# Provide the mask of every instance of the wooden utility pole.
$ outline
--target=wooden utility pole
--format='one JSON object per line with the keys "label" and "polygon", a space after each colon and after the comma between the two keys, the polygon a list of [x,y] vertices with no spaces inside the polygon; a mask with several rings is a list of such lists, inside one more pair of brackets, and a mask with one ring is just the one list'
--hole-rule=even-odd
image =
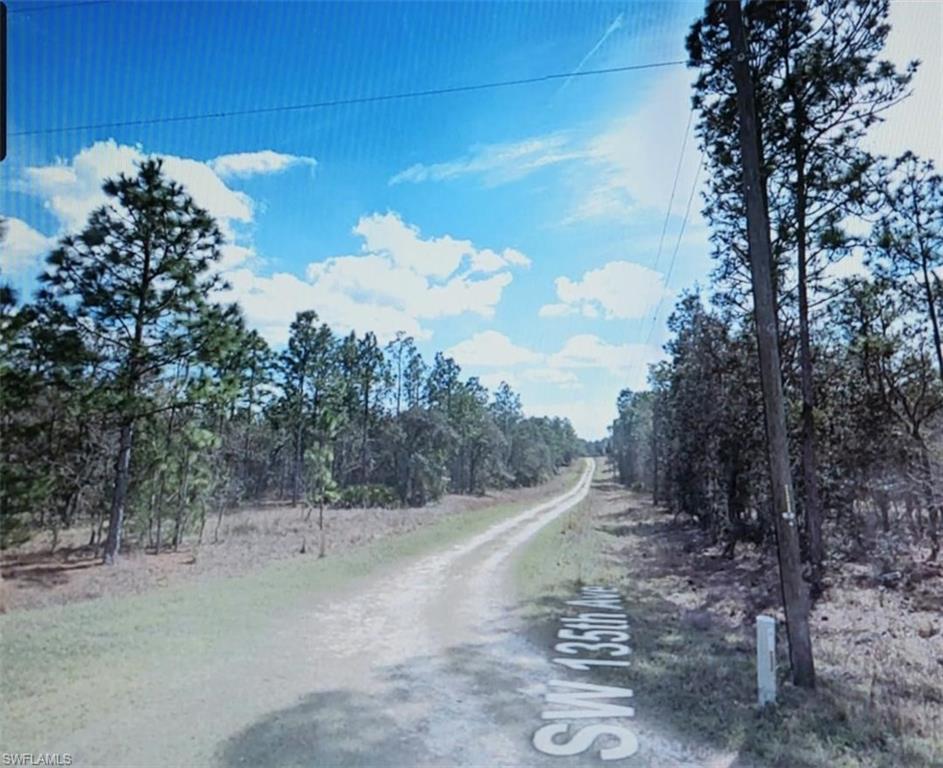
{"label": "wooden utility pole", "polygon": [[755,321],[765,410],[770,471],[781,583],[793,680],[796,685],[811,688],[816,684],[808,619],[809,605],[808,592],[801,575],[800,552],[788,447],[778,339],[776,308],[772,277],[772,260],[768,216],[765,206],[755,99],[739,0],[726,0],[725,16],[732,47],[732,62],[737,96],[744,193],[747,212]]}

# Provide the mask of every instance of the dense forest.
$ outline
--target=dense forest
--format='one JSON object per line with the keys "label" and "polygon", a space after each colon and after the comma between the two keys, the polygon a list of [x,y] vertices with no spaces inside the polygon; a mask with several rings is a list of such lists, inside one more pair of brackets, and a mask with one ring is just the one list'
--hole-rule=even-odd
{"label": "dense forest", "polygon": [[[815,3],[747,3],[744,17],[759,115],[764,189],[769,216],[779,339],[803,558],[814,592],[822,586],[830,557],[867,557],[887,579],[898,578],[917,556],[937,560],[940,548],[940,512],[943,469],[943,351],[939,321],[943,308],[943,181],[931,162],[907,153],[892,159],[869,152],[868,135],[888,108],[907,97],[916,61],[902,71],[881,57],[888,33],[888,3],[851,3],[829,0]],[[671,315],[667,360],[651,368],[648,392],[621,392],[608,448],[622,482],[651,492],[656,502],[696,520],[732,556],[738,542],[774,543],[762,395],[758,368],[730,44],[718,2],[693,26],[687,43],[691,66],[698,68],[692,103],[708,179],[703,213],[710,226],[714,268],[709,285],[685,292]]]}
{"label": "dense forest", "polygon": [[163,169],[157,157],[141,164],[136,175],[105,181],[106,204],[91,214],[83,231],[64,237],[50,254],[34,300],[23,304],[9,287],[0,287],[0,416],[3,434],[0,486],[2,545],[9,546],[40,530],[52,531],[54,548],[60,529],[86,525],[89,545],[99,548],[106,562],[114,562],[125,538],[156,551],[177,547],[188,531],[217,530],[223,513],[243,503],[277,499],[323,511],[324,506],[423,505],[447,492],[480,493],[486,488],[531,485],[543,481],[585,449],[566,419],[524,417],[520,398],[504,383],[493,395],[474,377],[463,381],[458,364],[440,353],[427,364],[410,337],[400,334],[383,346],[373,332],[340,336],[318,318],[316,308],[297,314],[284,349],[273,349],[246,324],[238,306],[213,302],[224,282],[215,268],[224,239],[217,225]]}

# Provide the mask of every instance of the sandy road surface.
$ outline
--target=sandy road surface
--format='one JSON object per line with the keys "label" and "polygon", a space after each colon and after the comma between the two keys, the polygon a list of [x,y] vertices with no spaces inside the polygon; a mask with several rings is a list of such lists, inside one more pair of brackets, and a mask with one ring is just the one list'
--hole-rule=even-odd
{"label": "sandy road surface", "polygon": [[508,574],[514,553],[543,526],[587,496],[595,465],[589,459],[577,484],[568,492],[506,520],[451,548],[411,561],[399,571],[366,581],[328,599],[314,600],[302,611],[277,622],[251,647],[241,648],[183,680],[172,674],[173,659],[168,659],[168,675],[103,723],[93,717],[78,731],[59,733],[50,748],[72,753],[77,765],[148,765],[477,766],[561,764],[534,751],[530,736],[539,725],[543,686],[553,674],[546,650],[528,645],[515,623]]}

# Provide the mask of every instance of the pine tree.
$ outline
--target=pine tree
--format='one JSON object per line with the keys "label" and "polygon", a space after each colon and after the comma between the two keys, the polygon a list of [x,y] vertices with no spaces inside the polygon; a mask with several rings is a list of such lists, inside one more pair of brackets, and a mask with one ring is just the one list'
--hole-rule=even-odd
{"label": "pine tree", "polygon": [[89,216],[88,224],[80,234],[65,236],[48,258],[40,299],[68,316],[70,330],[79,335],[90,349],[94,349],[112,397],[112,409],[119,432],[104,562],[112,565],[118,558],[128,497],[136,426],[147,407],[148,396],[167,369],[195,354],[189,324],[198,316],[221,281],[210,270],[219,257],[223,236],[210,215],[197,206],[181,186],[164,175],[160,159],[142,161],[136,174],[106,181],[102,187],[108,201]]}

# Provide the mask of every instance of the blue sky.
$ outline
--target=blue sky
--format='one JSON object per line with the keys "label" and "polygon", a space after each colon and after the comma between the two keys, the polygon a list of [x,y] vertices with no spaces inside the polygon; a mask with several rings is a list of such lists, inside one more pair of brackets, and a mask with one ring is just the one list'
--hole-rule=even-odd
{"label": "blue sky", "polygon": [[[167,170],[219,219],[230,240],[222,265],[250,321],[278,346],[295,312],[312,307],[340,332],[373,330],[384,340],[400,329],[414,335],[426,356],[443,349],[492,387],[505,378],[521,392],[528,412],[567,415],[586,438],[603,436],[621,386],[643,387],[647,363],[660,358],[668,312],[678,290],[704,280],[710,265],[698,198],[682,239],[678,231],[699,163],[693,139],[687,144],[661,257],[657,250],[688,117],[690,71],[677,66],[488,90],[332,108],[10,137],[8,158],[0,167],[0,213],[12,221],[2,268],[14,284],[28,294],[44,254],[59,235],[77,228],[100,199],[99,184],[148,154],[165,155]],[[111,3],[43,9],[9,2],[9,132],[330,100],[539,76],[552,73],[684,59],[683,37],[702,6],[698,2],[529,4]],[[917,19],[913,5],[895,11],[908,35],[893,45],[935,57],[925,91],[939,90],[939,52],[925,19]],[[926,130],[905,140],[931,156],[939,157],[939,136]],[[676,241],[679,255],[668,275]]]}

